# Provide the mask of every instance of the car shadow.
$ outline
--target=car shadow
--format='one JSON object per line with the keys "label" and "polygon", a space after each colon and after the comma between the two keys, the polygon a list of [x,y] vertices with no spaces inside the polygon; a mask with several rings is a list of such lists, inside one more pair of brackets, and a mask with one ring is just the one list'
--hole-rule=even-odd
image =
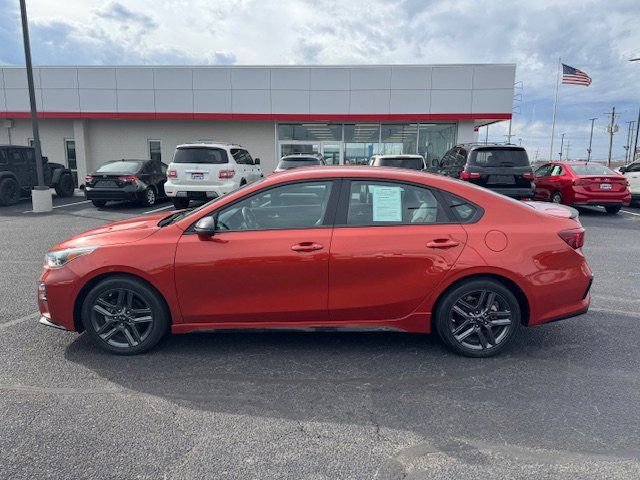
{"label": "car shadow", "polygon": [[[66,350],[66,358],[130,392],[156,396],[186,408],[242,415],[266,416],[296,420],[362,424],[409,430],[431,436],[439,434],[486,437],[501,430],[505,441],[527,444],[531,435],[543,436],[552,443],[559,437],[558,430],[565,428],[558,418],[565,410],[564,406],[572,405],[572,412],[592,416],[591,404],[599,405],[606,410],[610,399],[589,393],[591,403],[574,405],[575,396],[586,395],[584,379],[579,376],[586,369],[599,366],[602,359],[583,347],[603,341],[596,331],[574,329],[567,320],[562,327],[555,325],[533,329],[522,329],[520,337],[499,356],[487,359],[470,359],[453,354],[442,346],[435,335],[391,333],[332,333],[260,332],[202,333],[170,336],[157,348],[147,354],[133,357],[110,355],[101,351],[82,334]],[[523,411],[535,415],[515,430],[509,426]],[[595,418],[588,428],[597,429],[605,420]],[[549,405],[558,405],[558,410],[547,411]]]}

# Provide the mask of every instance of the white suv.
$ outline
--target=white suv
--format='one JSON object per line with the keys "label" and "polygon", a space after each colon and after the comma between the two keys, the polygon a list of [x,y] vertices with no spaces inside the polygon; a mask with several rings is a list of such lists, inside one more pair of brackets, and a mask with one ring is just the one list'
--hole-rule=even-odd
{"label": "white suv", "polygon": [[174,157],[167,170],[167,181],[164,186],[167,196],[172,199],[176,208],[187,208],[190,200],[206,200],[218,197],[264,176],[259,166],[260,158],[253,159],[246,148],[236,144],[216,143],[195,143],[176,146]]}
{"label": "white suv", "polygon": [[640,160],[632,163],[625,166],[618,168],[619,172],[627,178],[629,184],[629,188],[632,198],[632,202],[640,202]]}

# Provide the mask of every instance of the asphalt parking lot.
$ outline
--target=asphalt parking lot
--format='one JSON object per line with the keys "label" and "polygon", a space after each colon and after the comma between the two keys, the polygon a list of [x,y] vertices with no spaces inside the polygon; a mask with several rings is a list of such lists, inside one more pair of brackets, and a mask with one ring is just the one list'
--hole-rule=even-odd
{"label": "asphalt parking lot", "polygon": [[591,311],[583,316],[525,331],[503,355],[485,360],[461,358],[444,349],[435,337],[382,333],[229,333],[174,336],[148,355],[116,358],[94,348],[85,337],[39,326],[34,292],[45,252],[64,238],[107,222],[173,206],[166,202],[148,210],[124,204],[97,210],[81,197],[56,200],[53,215],[31,214],[29,201],[0,212],[0,478],[146,478],[441,479],[640,478],[640,352],[637,333],[640,320],[640,208],[629,208],[614,217],[597,208],[581,210],[581,220],[587,231],[585,253],[595,274]]}

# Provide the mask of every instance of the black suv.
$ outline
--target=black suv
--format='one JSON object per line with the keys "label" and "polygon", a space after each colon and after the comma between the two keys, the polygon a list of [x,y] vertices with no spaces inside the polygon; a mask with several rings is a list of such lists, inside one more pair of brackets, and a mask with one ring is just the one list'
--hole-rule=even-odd
{"label": "black suv", "polygon": [[440,174],[468,181],[510,197],[519,198],[532,198],[535,190],[533,182],[534,175],[525,149],[518,146],[506,144],[459,144],[445,153],[437,169]]}
{"label": "black suv", "polygon": [[[35,157],[35,151],[33,147],[10,145],[0,145],[0,206],[5,206],[17,204],[21,197],[30,195],[32,188],[38,184]],[[72,172],[63,165],[49,162],[47,158],[43,156],[43,170],[45,184],[55,189],[58,196],[66,197],[74,195],[75,184]]]}

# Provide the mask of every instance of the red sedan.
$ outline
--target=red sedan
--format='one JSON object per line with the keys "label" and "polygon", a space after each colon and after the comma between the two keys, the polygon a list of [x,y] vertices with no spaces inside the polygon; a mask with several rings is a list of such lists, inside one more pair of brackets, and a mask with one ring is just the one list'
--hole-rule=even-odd
{"label": "red sedan", "polygon": [[151,348],[168,332],[176,333],[227,328],[288,328],[355,327],[426,333],[437,331],[447,345],[463,355],[482,357],[497,353],[513,340],[523,326],[534,326],[587,312],[592,274],[582,253],[584,231],[571,210],[544,203],[521,203],[466,182],[404,169],[380,167],[326,167],[294,170],[277,174],[213,201],[198,209],[119,221],[74,237],[54,247],[47,255],[45,269],[39,284],[38,299],[44,325],[86,333],[100,346],[114,353],[135,354]]}
{"label": "red sedan", "polygon": [[617,174],[605,166],[597,163],[575,162],[550,162],[536,169],[534,182],[536,189],[534,199],[577,206],[604,206],[608,214],[617,214],[623,206],[628,206],[631,201],[631,194],[628,187],[628,182],[625,177]]}

